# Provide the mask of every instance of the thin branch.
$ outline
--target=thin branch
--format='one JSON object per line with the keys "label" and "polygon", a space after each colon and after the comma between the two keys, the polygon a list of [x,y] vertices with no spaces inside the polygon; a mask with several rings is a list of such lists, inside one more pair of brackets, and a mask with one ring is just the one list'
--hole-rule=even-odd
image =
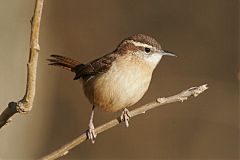
{"label": "thin branch", "polygon": [[20,100],[16,102],[11,102],[9,103],[7,108],[1,113],[0,118],[0,128],[10,121],[10,118],[16,113],[26,113],[30,112],[32,108],[35,95],[36,81],[37,63],[38,59],[38,55],[40,51],[39,42],[39,36],[40,24],[42,12],[43,4],[44,0],[36,0],[34,12],[33,16],[31,20],[31,31],[30,44],[30,48],[29,59],[27,65],[27,80],[26,89],[24,97]]}
{"label": "thin branch", "polygon": [[[184,102],[182,101],[187,100],[188,97],[192,96],[196,97],[197,96],[201,93],[208,89],[207,84],[197,87],[193,87],[180,93],[176,95],[165,98],[159,98],[155,101],[139,107],[131,111],[130,111],[129,115],[132,117],[142,114],[149,110],[166,104],[181,101],[179,102]],[[84,133],[72,141],[63,146],[57,150],[41,158],[41,160],[53,160],[65,155],[70,151],[68,150],[70,150],[86,140],[87,140],[87,136],[86,133]],[[96,128],[95,131],[98,134],[103,132],[117,125],[122,122],[121,118],[119,117],[116,118]]]}

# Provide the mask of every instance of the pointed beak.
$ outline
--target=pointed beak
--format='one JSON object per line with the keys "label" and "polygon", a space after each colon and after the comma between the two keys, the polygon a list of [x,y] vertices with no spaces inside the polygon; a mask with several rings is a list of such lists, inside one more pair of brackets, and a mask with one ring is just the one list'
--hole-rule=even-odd
{"label": "pointed beak", "polygon": [[160,52],[161,55],[166,56],[164,55],[169,56],[175,56],[176,58],[176,55],[168,51],[164,50],[161,49]]}

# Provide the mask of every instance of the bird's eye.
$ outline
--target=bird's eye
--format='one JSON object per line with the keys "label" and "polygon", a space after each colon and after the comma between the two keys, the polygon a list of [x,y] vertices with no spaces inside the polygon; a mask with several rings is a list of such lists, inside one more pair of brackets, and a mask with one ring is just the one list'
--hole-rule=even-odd
{"label": "bird's eye", "polygon": [[145,47],[145,52],[148,53],[151,51],[150,48]]}

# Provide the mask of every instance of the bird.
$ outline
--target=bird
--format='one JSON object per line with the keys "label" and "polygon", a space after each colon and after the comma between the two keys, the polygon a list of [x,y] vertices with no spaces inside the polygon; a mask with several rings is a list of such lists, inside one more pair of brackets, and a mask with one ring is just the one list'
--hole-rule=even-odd
{"label": "bird", "polygon": [[163,49],[158,41],[150,36],[143,34],[136,34],[123,39],[121,42],[113,51],[89,62],[84,64],[76,60],[59,55],[50,55],[49,61],[49,65],[57,66],[72,72],[75,73],[74,80],[81,80],[84,93],[87,98],[92,105],[92,110],[87,132],[87,136],[94,144],[97,134],[96,136],[93,120],[95,107],[101,108],[103,110],[109,112],[116,112],[122,109],[121,120],[125,121],[126,126],[129,127],[129,119],[130,117],[128,108],[136,103],[141,99],[148,89],[151,81],[153,72],[163,56],[176,56],[172,53]]}

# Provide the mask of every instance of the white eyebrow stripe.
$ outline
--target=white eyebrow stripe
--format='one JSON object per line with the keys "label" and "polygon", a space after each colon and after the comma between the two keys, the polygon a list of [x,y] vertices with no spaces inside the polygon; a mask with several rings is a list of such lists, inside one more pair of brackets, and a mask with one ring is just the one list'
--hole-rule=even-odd
{"label": "white eyebrow stripe", "polygon": [[156,48],[150,45],[139,42],[137,42],[133,40],[127,40],[127,42],[129,42],[135,45],[136,46],[144,47],[151,48]]}

